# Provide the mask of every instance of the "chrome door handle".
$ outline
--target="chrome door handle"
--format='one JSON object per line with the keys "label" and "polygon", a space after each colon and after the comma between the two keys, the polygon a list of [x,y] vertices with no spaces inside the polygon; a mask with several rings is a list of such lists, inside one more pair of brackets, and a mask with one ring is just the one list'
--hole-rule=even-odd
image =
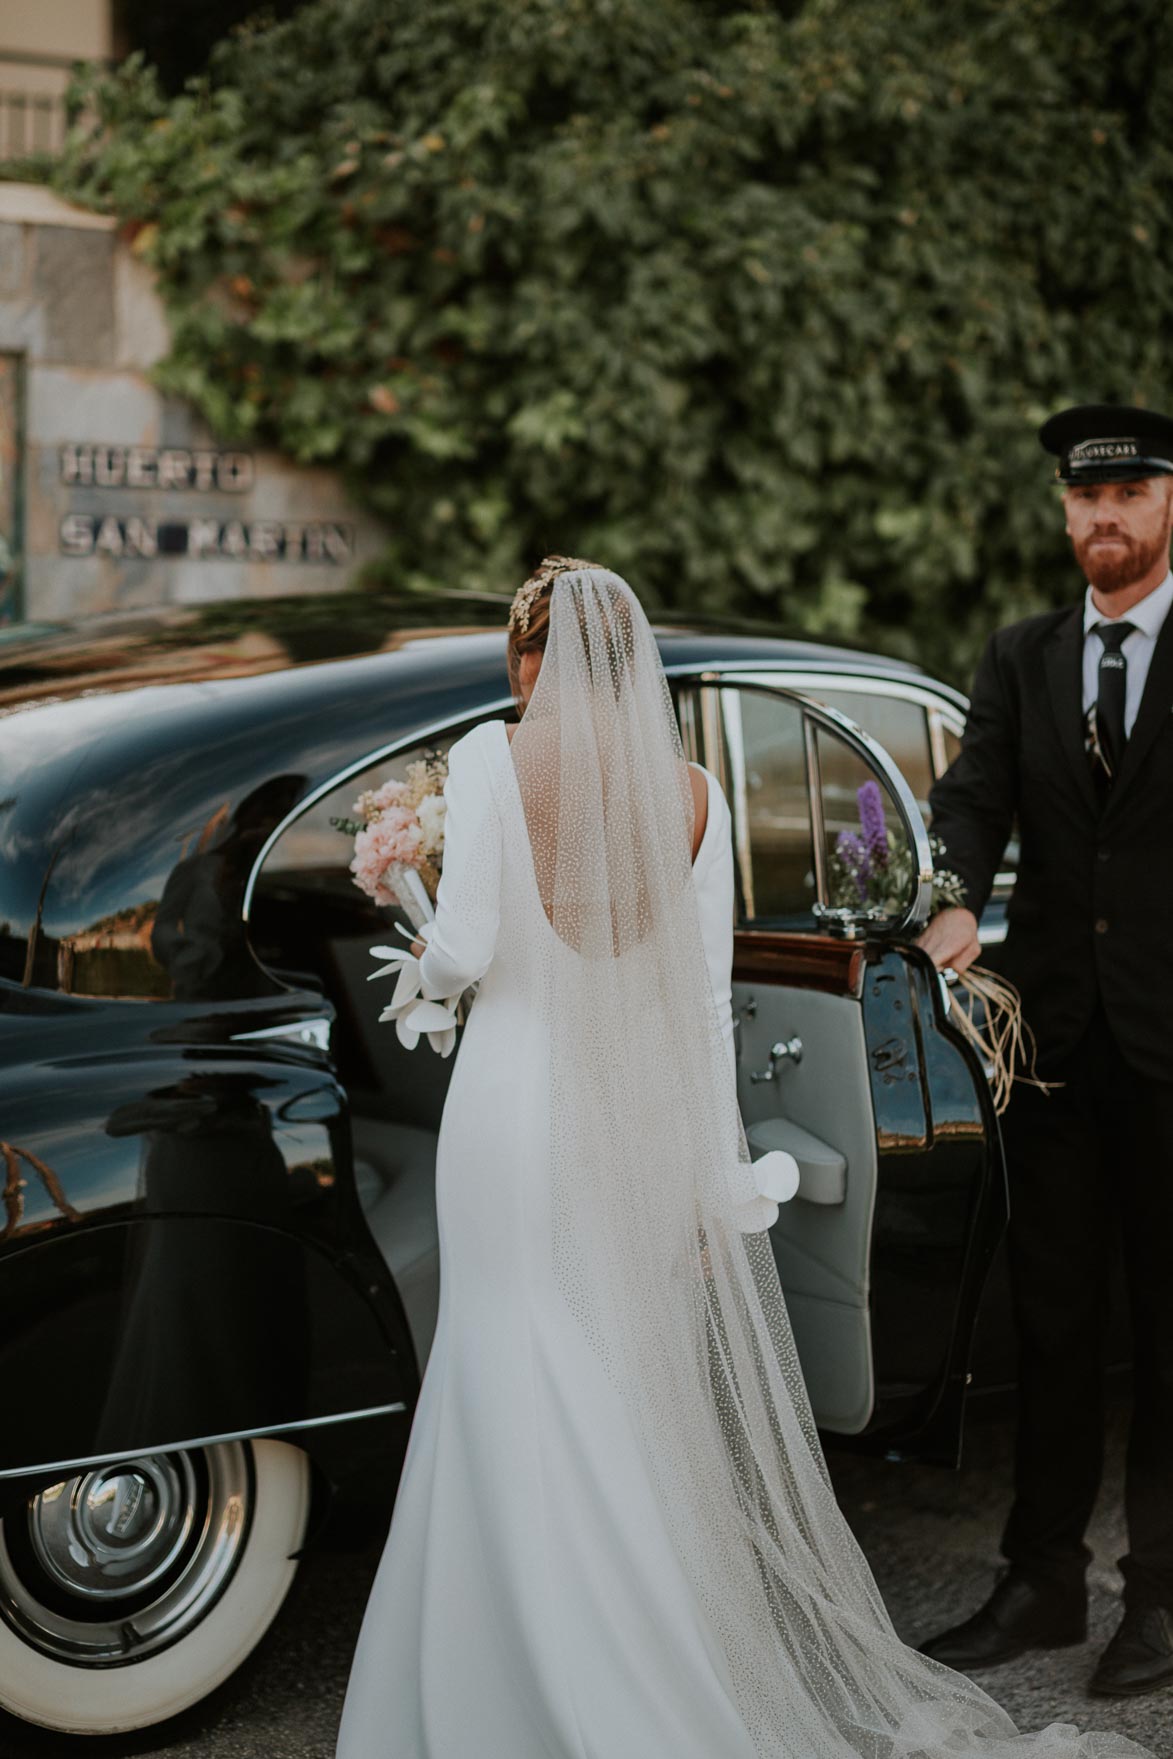
{"label": "chrome door handle", "polygon": [[749,1078],[751,1082],[756,1083],[774,1080],[776,1076],[777,1066],[781,1063],[788,1061],[796,1065],[802,1062],[803,1046],[801,1039],[796,1036],[786,1041],[780,1041],[771,1047],[767,1068],[759,1072],[750,1072]]}
{"label": "chrome door handle", "polygon": [[334,1016],[305,1017],[267,1028],[231,1034],[232,1042],[267,1040],[287,1040],[308,1045],[323,1051],[329,1051],[331,1030]]}

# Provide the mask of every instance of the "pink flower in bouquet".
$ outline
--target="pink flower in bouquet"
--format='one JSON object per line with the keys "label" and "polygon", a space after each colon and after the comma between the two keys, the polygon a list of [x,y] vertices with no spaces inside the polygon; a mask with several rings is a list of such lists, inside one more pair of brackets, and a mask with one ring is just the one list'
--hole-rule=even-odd
{"label": "pink flower in bouquet", "polygon": [[391,779],[377,789],[364,791],[355,804],[355,810],[359,816],[368,822],[380,817],[390,808],[405,804],[409,789],[407,783]]}
{"label": "pink flower in bouquet", "polygon": [[399,900],[381,881],[382,874],[391,863],[400,862],[418,866],[422,834],[418,820],[410,808],[390,803],[378,818],[358,832],[355,838],[355,850],[350,869],[358,885],[379,904],[393,905]]}

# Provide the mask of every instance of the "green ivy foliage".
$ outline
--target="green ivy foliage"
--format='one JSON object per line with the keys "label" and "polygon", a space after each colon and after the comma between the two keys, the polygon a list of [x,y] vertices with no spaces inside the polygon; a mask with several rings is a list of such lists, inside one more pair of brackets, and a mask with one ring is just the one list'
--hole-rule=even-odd
{"label": "green ivy foliage", "polygon": [[812,0],[786,7],[687,0],[485,0],[315,0],[286,22],[247,29],[220,45],[207,76],[171,100],[137,59],[80,93],[94,119],[74,132],[57,181],[68,194],[136,223],[134,247],[157,270],[174,329],[161,384],[193,401],[225,440],[277,444],[300,460],[335,466],[389,528],[380,576],[400,590],[513,588],[545,550],[592,555],[624,572],[654,610],[764,618],[787,630],[875,643],[963,681],[988,628],[1079,592],[1037,423],[1065,402],[1105,398],[1171,406],[1173,13],[1166,0]]}

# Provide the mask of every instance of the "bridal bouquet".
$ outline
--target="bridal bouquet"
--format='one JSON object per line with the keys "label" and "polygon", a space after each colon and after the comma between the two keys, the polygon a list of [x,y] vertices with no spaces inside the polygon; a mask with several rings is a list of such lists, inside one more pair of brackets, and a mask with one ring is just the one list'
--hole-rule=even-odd
{"label": "bridal bouquet", "polygon": [[[914,884],[913,855],[906,838],[891,836],[885,819],[882,794],[877,782],[867,781],[857,791],[859,830],[839,832],[831,862],[830,887],[832,905],[880,919],[899,915],[905,907]],[[1040,1081],[1035,1073],[1036,1045],[1014,986],[988,969],[974,964],[954,978],[957,986],[967,994],[968,1006],[958,1001],[952,1009],[957,1026],[977,1051],[990,1081],[996,1112],[1006,1110],[1014,1080],[1025,1080],[1045,1091],[1052,1084]],[[929,841],[934,863],[930,915],[965,903],[964,881],[943,863],[947,852],[941,839],[930,833]]]}
{"label": "bridal bouquet", "polygon": [[[355,818],[332,817],[330,823],[355,840],[350,869],[356,884],[379,905],[401,907],[413,926],[411,932],[397,925],[409,940],[428,940],[432,930],[444,848],[446,759],[437,750],[408,765],[404,781],[390,780],[377,789],[362,792],[354,805]],[[450,1055],[461,1016],[459,995],[432,1001],[422,996],[419,960],[409,949],[381,945],[370,948],[371,955],[385,961],[370,979],[397,974],[396,989],[379,1022],[394,1021],[401,1044],[414,1049],[422,1033],[442,1056]]]}
{"label": "bridal bouquet", "polygon": [[442,860],[446,804],[442,793],[447,776],[447,762],[438,751],[430,751],[408,766],[404,781],[390,780],[377,789],[361,793],[353,808],[356,818],[331,817],[331,824],[354,838],[354,854],[349,866],[355,883],[379,905],[400,905],[417,931],[432,919]]}

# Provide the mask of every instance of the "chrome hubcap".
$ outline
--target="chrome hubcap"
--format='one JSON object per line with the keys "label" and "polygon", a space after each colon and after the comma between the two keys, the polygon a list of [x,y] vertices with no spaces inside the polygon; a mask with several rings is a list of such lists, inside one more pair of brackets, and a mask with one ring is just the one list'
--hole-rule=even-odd
{"label": "chrome hubcap", "polygon": [[0,1615],[34,1647],[61,1660],[92,1667],[124,1663],[174,1643],[206,1616],[229,1582],[246,1539],[252,1496],[251,1454],[244,1444],[232,1441],[193,1452],[151,1455],[84,1472],[45,1489],[0,1524]]}
{"label": "chrome hubcap", "polygon": [[94,1472],[54,1485],[31,1501],[28,1516],[29,1535],[34,1556],[46,1576],[64,1590],[87,1599],[106,1600],[142,1590],[158,1580],[175,1561],[191,1531],[198,1499],[191,1459],[182,1455],[150,1458]]}

